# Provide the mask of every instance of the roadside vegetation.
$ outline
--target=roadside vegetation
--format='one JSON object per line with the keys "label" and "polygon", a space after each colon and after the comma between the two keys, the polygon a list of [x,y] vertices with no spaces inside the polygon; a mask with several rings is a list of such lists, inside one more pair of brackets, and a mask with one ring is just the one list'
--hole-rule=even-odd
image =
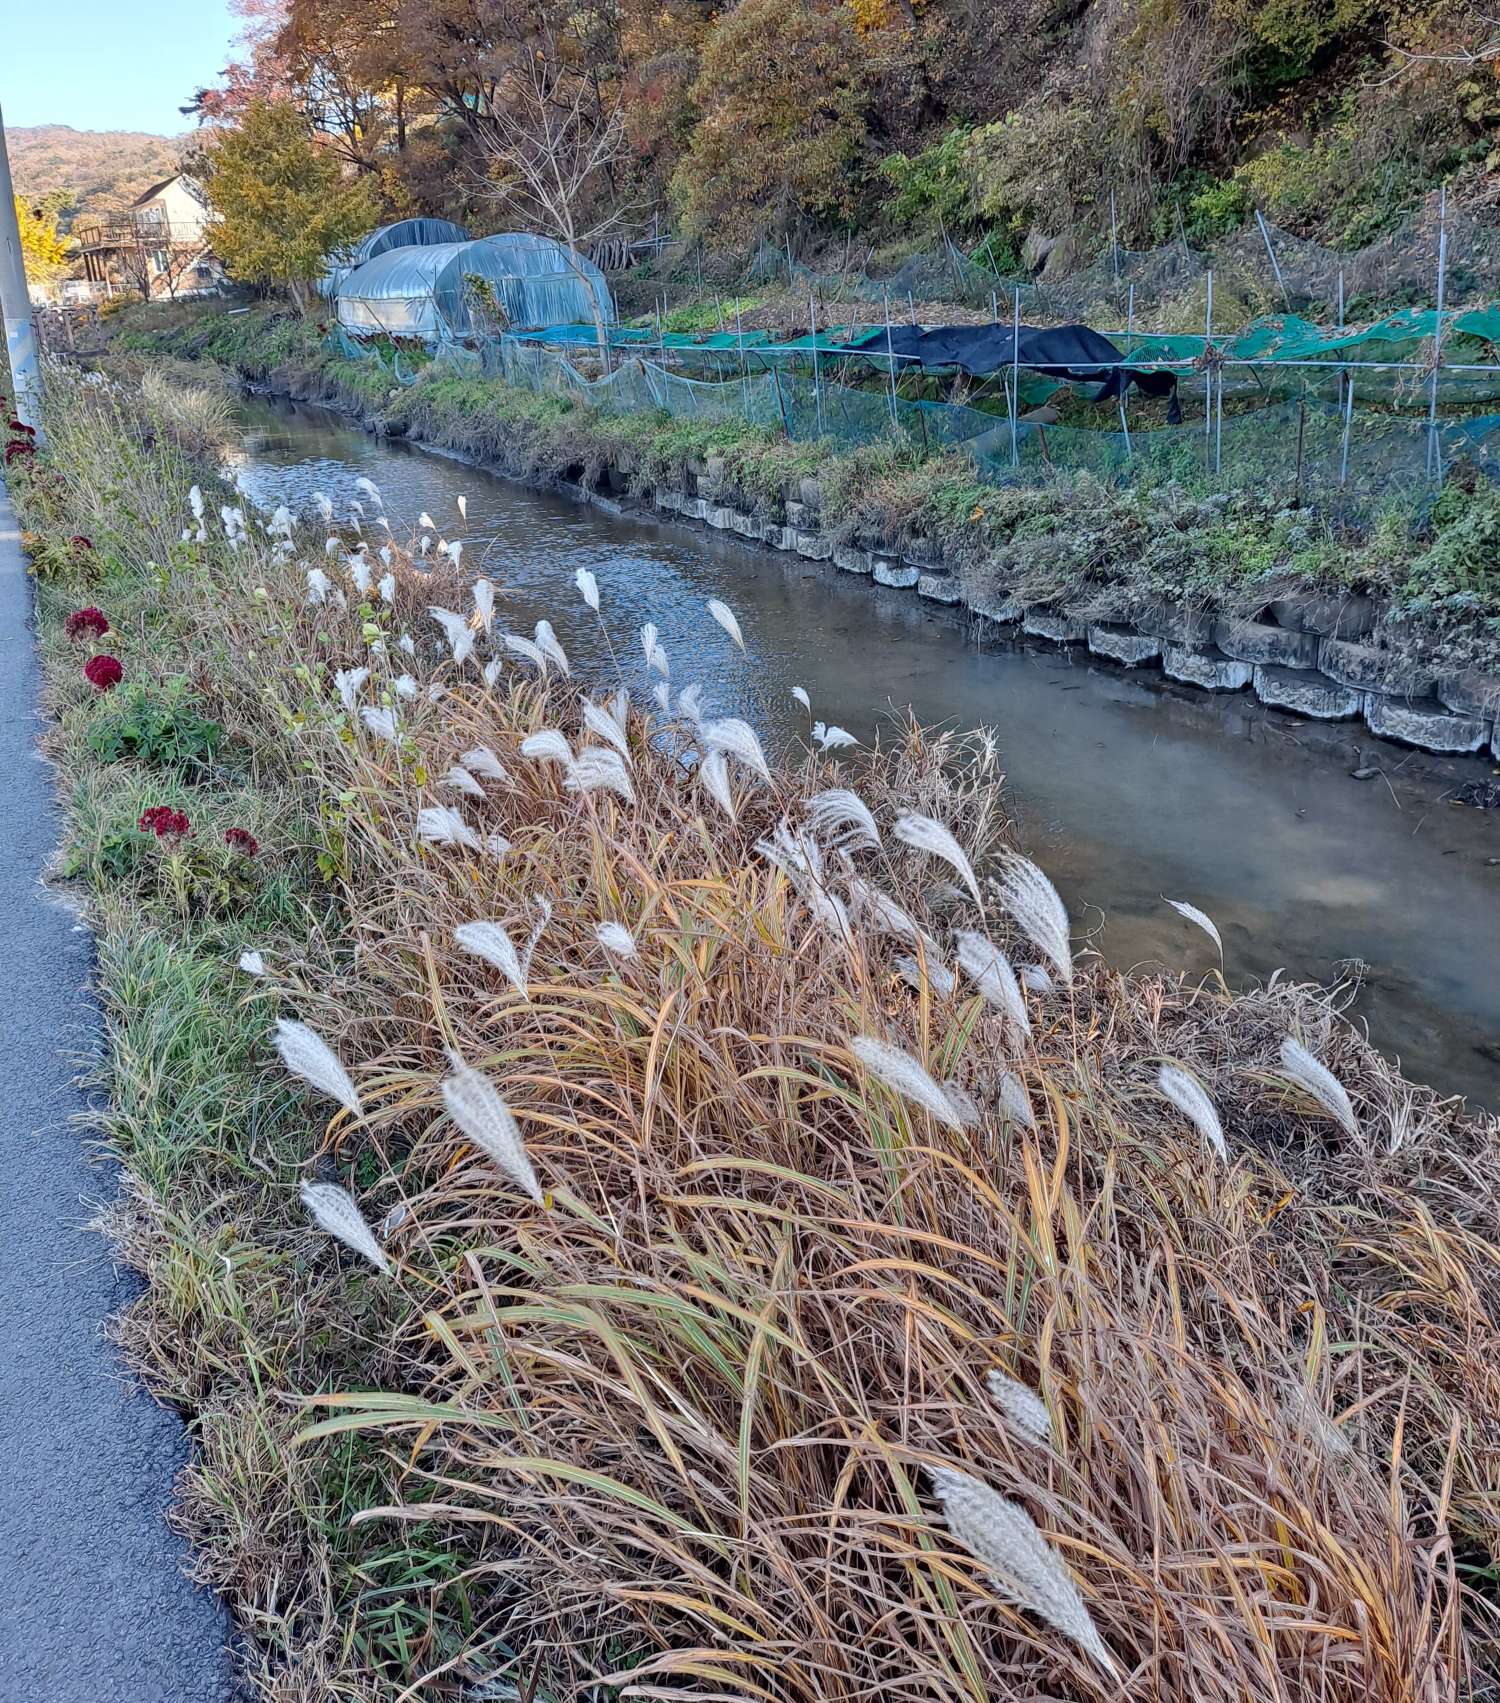
{"label": "roadside vegetation", "polygon": [[[15,453],[7,470],[35,556],[54,748],[71,806],[58,877],[76,882],[99,932],[111,1141],[128,1174],[108,1227],[148,1285],[118,1332],[152,1388],[192,1417],[195,1444],[175,1515],[250,1637],[253,1684],[268,1701],[713,1694],[816,1703],[859,1695],[954,1702],[1028,1692],[1077,1699],[1408,1701],[1483,1691],[1495,1683],[1496,1411],[1500,1409],[1500,1194],[1494,1126],[1401,1079],[1317,991],[1288,980],[1239,998],[1219,978],[1120,976],[1079,945],[1046,878],[1011,849],[992,740],[896,725],[872,754],[763,754],[751,728],[697,713],[691,659],[613,626],[607,573],[556,590],[610,629],[621,677],[574,682],[552,628],[508,634],[504,590],[414,549],[406,516],[356,539],[351,517],[243,514],[190,431],[207,402],[63,373],[49,384],[46,450]],[[702,644],[737,642],[724,608],[704,609]],[[493,400],[554,432],[534,397]]]}

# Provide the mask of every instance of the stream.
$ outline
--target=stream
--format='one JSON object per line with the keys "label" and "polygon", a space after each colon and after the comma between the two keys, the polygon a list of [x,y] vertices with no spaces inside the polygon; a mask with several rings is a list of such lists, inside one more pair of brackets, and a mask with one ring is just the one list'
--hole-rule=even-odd
{"label": "stream", "polygon": [[[377,483],[398,538],[427,510],[447,536],[464,539],[463,565],[496,580],[504,624],[528,635],[538,617],[550,618],[582,679],[616,677],[602,633],[572,583],[580,566],[597,574],[606,624],[639,696],[648,695],[637,631],[648,620],[659,626],[677,689],[698,680],[708,712],[743,714],[771,744],[806,736],[809,722],[790,690],[805,687],[816,715],[868,742],[882,721],[911,709],[923,723],[994,728],[1020,842],[1060,887],[1080,938],[1120,968],[1158,964],[1198,975],[1218,965],[1212,941],[1164,902],[1185,899],[1210,914],[1222,934],[1230,985],[1245,987],[1278,971],[1327,983],[1357,967],[1363,979],[1351,1012],[1412,1078],[1500,1110],[1500,816],[1451,804],[1441,794],[1460,780],[1489,776],[1489,764],[1444,760],[1268,713],[1240,697],[1186,700],[1149,672],[1133,676],[1084,655],[976,643],[968,617],[834,569],[715,533],[635,515],[622,518],[400,443],[376,440],[323,408],[253,399],[242,404],[242,441],[228,461],[251,500],[311,514],[319,489],[346,515],[360,476]],[[715,595],[733,607],[744,633],[746,655],[731,646],[703,607]]]}

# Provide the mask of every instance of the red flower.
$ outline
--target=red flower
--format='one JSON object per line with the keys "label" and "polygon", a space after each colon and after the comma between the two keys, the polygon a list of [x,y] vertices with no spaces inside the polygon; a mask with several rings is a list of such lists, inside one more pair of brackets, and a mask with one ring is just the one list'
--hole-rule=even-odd
{"label": "red flower", "polygon": [[25,435],[29,437],[35,437],[35,428],[24,423],[15,417],[11,417],[7,423],[11,432]]}
{"label": "red flower", "polygon": [[144,810],[138,822],[140,831],[153,833],[158,839],[173,844],[188,836],[191,831],[190,822],[185,812],[166,805],[161,805]]}
{"label": "red flower", "polygon": [[99,654],[91,658],[84,666],[84,676],[98,692],[106,692],[119,684],[123,677],[123,668],[118,659],[108,654]]}
{"label": "red flower", "polygon": [[226,845],[248,858],[254,858],[260,850],[258,841],[250,831],[242,827],[234,826],[225,831],[224,838]]}
{"label": "red flower", "polygon": [[100,637],[109,630],[109,621],[98,608],[90,606],[73,612],[66,618],[64,626],[65,635],[71,640],[76,640],[88,633]]}
{"label": "red flower", "polygon": [[4,460],[7,465],[22,458],[35,455],[35,447],[31,440],[24,438],[15,438],[6,444],[4,452]]}
{"label": "red flower", "polygon": [[69,540],[70,546],[76,550],[86,550],[91,551],[95,548],[90,538],[83,535],[72,535]]}

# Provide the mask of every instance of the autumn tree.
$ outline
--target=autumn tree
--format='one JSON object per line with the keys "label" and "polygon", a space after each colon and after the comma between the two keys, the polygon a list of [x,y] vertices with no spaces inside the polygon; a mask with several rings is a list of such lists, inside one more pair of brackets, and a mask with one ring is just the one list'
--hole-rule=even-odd
{"label": "autumn tree", "polygon": [[767,226],[784,229],[800,220],[827,221],[848,216],[853,209],[859,161],[866,131],[867,73],[847,8],[828,0],[743,0],[721,16],[705,43],[692,101],[700,116],[687,153],[673,178],[673,189],[689,233],[728,242],[741,241]]}
{"label": "autumn tree", "polygon": [[25,272],[29,282],[51,285],[63,277],[69,266],[68,241],[59,233],[57,213],[45,203],[40,204],[15,196],[14,202]]}
{"label": "autumn tree", "polygon": [[208,240],[231,276],[245,281],[272,284],[286,289],[300,309],[306,309],[309,287],[322,271],[328,254],[355,241],[378,221],[380,210],[377,195],[367,180],[347,178],[337,157],[311,140],[305,118],[289,103],[255,102],[247,106],[240,124],[205,150],[198,168],[211,211]]}

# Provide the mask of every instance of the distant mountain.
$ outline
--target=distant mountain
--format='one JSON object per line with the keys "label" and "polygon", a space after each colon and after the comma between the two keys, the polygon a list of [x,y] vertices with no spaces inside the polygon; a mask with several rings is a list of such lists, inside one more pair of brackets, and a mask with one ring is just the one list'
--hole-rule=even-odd
{"label": "distant mountain", "polygon": [[127,205],[152,185],[173,175],[179,168],[180,156],[189,137],[172,138],[130,131],[81,131],[62,125],[10,128],[7,137],[15,189],[20,196],[37,201],[52,199],[63,208],[65,227],[77,212],[116,209]]}

